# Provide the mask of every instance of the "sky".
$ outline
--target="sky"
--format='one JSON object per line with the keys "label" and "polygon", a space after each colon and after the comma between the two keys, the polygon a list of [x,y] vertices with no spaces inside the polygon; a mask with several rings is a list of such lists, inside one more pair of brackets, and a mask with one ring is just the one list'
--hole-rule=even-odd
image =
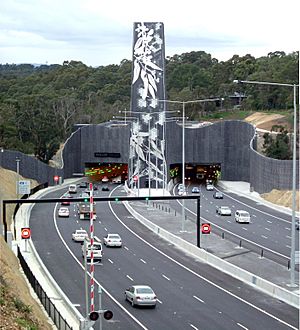
{"label": "sky", "polygon": [[273,0],[253,0],[249,1],[237,0],[154,0],[150,1],[132,0],[6,0],[1,3],[0,16],[0,64],[22,63],[43,64],[61,64],[65,61],[80,61],[89,66],[97,67],[102,65],[119,64],[123,59],[132,60],[133,22],[164,22],[165,40],[165,53],[166,57],[193,51],[204,51],[220,61],[227,61],[235,54],[241,56],[249,54],[255,57],[267,56],[268,52],[283,51],[287,54],[299,50],[299,22],[300,0],[277,1]]}

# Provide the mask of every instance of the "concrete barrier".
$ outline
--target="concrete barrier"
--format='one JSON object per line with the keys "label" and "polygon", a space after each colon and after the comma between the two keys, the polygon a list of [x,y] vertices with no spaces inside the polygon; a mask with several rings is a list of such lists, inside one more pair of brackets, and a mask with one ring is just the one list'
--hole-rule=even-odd
{"label": "concrete barrier", "polygon": [[249,272],[230,263],[202,249],[169,232],[153,223],[134,210],[128,202],[123,202],[128,211],[139,221],[156,234],[172,243],[186,252],[200,259],[200,261],[204,262],[221,271],[273,297],[281,300],[290,305],[299,309],[299,297],[298,295]]}
{"label": "concrete barrier", "polygon": [[[20,208],[16,215],[16,243],[18,244],[23,257],[39,283],[48,296],[52,301],[57,309],[66,320],[67,322],[74,330],[81,329],[84,318],[64,293],[55,281],[40,258],[34,246],[33,242],[29,238],[27,246],[25,246],[25,241],[21,239],[21,228],[29,226],[29,221],[31,210],[34,204],[34,203],[30,204],[23,204]],[[37,199],[50,192],[62,188],[62,186],[56,186],[54,187],[44,189],[31,196],[31,199]]]}

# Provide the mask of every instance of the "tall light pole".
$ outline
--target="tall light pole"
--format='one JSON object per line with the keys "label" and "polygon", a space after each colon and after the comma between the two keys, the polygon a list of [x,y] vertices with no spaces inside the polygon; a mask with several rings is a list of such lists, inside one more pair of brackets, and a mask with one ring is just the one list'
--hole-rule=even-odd
{"label": "tall light pole", "polygon": [[[185,179],[185,105],[187,104],[196,103],[213,102],[218,101],[221,99],[219,98],[215,98],[211,99],[205,99],[197,100],[185,101],[165,100],[157,100],[161,102],[180,104],[182,105],[182,182],[184,194],[186,194]],[[185,225],[184,227],[185,219],[185,201],[183,198],[182,203],[182,230],[180,231],[185,231]]]}
{"label": "tall light pole", "polygon": [[293,96],[294,114],[293,131],[294,129],[293,150],[293,157],[292,180],[292,212],[291,245],[291,251],[290,255],[291,263],[291,272],[290,287],[296,287],[295,280],[295,237],[296,233],[295,230],[296,223],[295,219],[296,209],[296,141],[297,119],[296,90],[297,85],[299,88],[299,85],[293,84],[280,83],[272,82],[250,81],[244,80],[235,80],[232,82],[237,83],[255,84],[264,85],[269,85],[278,86],[293,87]]}

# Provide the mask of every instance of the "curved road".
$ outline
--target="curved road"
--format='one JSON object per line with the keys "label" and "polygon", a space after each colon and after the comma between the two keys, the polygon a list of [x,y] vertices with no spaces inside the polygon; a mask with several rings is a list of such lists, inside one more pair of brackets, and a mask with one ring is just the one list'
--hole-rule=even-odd
{"label": "curved road", "polygon": [[[101,238],[108,233],[119,232],[125,245],[120,249],[103,247],[103,262],[96,264],[95,277],[97,282],[103,286],[104,292],[102,300],[105,309],[111,309],[114,313],[113,319],[104,323],[105,329],[248,329],[297,329],[298,321],[298,313],[296,309],[259,292],[244,284],[188,256],[167,242],[162,240],[139,224],[124,207],[122,203],[103,203],[96,204],[97,216],[95,223],[95,234]],[[81,313],[85,316],[84,274],[80,244],[72,242],[71,234],[75,229],[84,228],[88,231],[89,221],[78,220],[74,203],[69,206],[71,213],[70,218],[57,218],[57,206],[36,204],[32,210],[30,224],[32,231],[32,239],[38,252],[51,274],[70,299],[78,308]],[[133,284],[148,284],[155,290],[159,301],[156,309],[134,308],[124,299],[124,289]],[[57,197],[63,194],[64,190],[48,194],[47,198]],[[122,188],[116,188],[115,196],[123,194]],[[108,193],[98,190],[98,197]]]}

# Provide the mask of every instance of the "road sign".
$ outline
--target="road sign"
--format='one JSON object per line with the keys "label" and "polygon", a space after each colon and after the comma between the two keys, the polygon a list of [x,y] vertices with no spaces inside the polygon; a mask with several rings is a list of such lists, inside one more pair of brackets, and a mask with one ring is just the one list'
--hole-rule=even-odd
{"label": "road sign", "polygon": [[18,181],[17,184],[17,193],[21,195],[30,194],[30,181],[28,180],[24,180],[22,181]]}
{"label": "road sign", "polygon": [[107,311],[104,311],[103,315],[104,319],[109,320],[113,317],[113,312],[109,310],[105,310]]}
{"label": "road sign", "polygon": [[91,312],[89,315],[89,319],[92,321],[96,321],[99,317],[99,313],[95,311]]}
{"label": "road sign", "polygon": [[202,234],[210,234],[211,230],[211,225],[208,223],[203,223],[201,226],[201,230]]}
{"label": "road sign", "polygon": [[21,238],[24,239],[29,239],[31,235],[31,231],[29,227],[23,227],[25,228],[21,228]]}
{"label": "road sign", "polygon": [[133,181],[136,182],[138,181],[138,176],[136,174],[133,178]]}
{"label": "road sign", "polygon": [[59,181],[59,177],[60,176],[56,175],[54,177],[54,182],[58,183],[57,182]]}

